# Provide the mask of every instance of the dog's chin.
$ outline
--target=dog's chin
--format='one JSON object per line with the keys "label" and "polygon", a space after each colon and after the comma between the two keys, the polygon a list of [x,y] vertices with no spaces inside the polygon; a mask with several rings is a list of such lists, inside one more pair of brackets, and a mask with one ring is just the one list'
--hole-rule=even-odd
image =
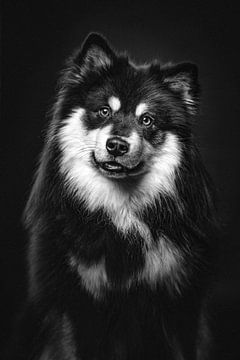
{"label": "dog's chin", "polygon": [[92,161],[93,165],[97,168],[100,173],[109,178],[116,179],[127,179],[143,175],[146,170],[145,169],[145,165],[143,161],[139,162],[136,166],[130,168],[123,165],[116,161],[98,161],[93,152],[92,157]]}

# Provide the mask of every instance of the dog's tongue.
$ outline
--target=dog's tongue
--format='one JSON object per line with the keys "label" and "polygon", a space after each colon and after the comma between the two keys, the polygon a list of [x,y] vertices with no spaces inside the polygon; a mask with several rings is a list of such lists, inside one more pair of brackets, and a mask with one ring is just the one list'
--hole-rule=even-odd
{"label": "dog's tongue", "polygon": [[123,166],[116,162],[107,162],[103,164],[103,167],[107,170],[111,171],[120,172],[124,170]]}

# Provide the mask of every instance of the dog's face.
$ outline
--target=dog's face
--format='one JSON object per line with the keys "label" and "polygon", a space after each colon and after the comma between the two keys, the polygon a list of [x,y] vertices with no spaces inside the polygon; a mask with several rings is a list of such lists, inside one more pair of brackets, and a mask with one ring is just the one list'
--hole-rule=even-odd
{"label": "dog's face", "polygon": [[161,188],[170,188],[171,178],[180,162],[182,145],[190,135],[190,118],[196,113],[198,89],[196,65],[188,63],[162,67],[157,63],[141,66],[136,66],[124,56],[117,56],[103,38],[96,34],[92,34],[87,39],[79,52],[74,56],[64,77],[62,90],[57,108],[58,116],[61,120],[60,145],[63,152],[62,168],[65,173],[71,172],[70,178],[82,181],[80,171],[86,176],[96,178],[102,177],[113,182],[136,181],[151,176],[154,183],[149,184]]}

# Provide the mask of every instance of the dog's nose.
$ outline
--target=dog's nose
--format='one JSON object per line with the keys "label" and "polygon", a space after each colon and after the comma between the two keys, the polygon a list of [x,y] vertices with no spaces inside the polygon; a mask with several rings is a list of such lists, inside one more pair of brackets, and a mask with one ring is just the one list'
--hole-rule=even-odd
{"label": "dog's nose", "polygon": [[125,140],[115,137],[108,139],[106,143],[106,148],[109,153],[114,156],[121,156],[128,152],[129,148],[129,145]]}

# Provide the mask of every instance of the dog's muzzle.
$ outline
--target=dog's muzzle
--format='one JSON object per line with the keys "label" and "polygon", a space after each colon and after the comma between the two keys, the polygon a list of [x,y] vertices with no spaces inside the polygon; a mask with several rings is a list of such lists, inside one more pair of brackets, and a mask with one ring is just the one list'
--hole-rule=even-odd
{"label": "dog's muzzle", "polygon": [[124,178],[132,176],[136,176],[143,172],[144,168],[144,163],[141,159],[141,143],[137,146],[134,147],[132,143],[127,141],[129,139],[118,136],[111,136],[106,139],[105,145],[105,149],[101,152],[95,151],[92,156],[94,164],[103,175],[108,177],[115,178]]}

